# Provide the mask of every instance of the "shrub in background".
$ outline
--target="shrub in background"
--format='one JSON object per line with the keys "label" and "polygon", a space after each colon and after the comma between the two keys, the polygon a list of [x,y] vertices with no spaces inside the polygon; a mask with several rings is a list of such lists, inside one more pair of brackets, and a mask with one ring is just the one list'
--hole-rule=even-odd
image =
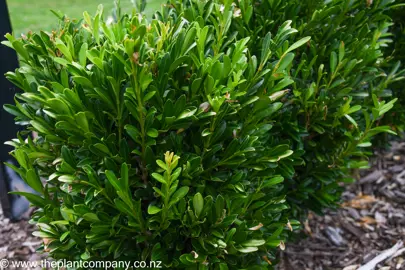
{"label": "shrub in background", "polygon": [[[253,54],[259,54],[271,36],[291,26],[290,34],[280,48],[270,41],[270,47],[276,57],[282,58],[286,72],[275,73],[283,77],[283,88],[286,92],[284,105],[275,118],[274,127],[268,133],[280,140],[288,140],[294,152],[301,152],[306,165],[294,167],[295,171],[284,182],[289,202],[293,210],[293,215],[298,216],[310,209],[320,213],[324,207],[332,207],[340,200],[341,182],[354,181],[351,177],[351,169],[367,167],[367,158],[371,153],[371,138],[380,132],[394,133],[386,121],[382,120],[395,103],[389,86],[403,78],[397,61],[384,52],[383,48],[389,45],[391,19],[386,13],[396,6],[395,1],[323,1],[313,0],[307,1],[283,0],[263,1],[240,0],[242,1],[225,1],[223,11],[234,17],[230,26],[232,35],[239,37],[250,37],[249,48]],[[167,20],[183,17],[189,21],[197,21],[202,25],[217,25],[215,17],[209,13],[211,2],[189,1],[172,1],[170,6],[155,16]],[[283,48],[307,36],[311,36],[306,45],[285,54]],[[264,79],[256,86],[266,88],[269,95],[277,89],[272,81]],[[268,62],[276,61],[275,57]]]}
{"label": "shrub in background", "polygon": [[[308,42],[309,36],[289,45],[285,42],[293,31],[288,22],[271,38],[269,34],[262,42],[261,51],[254,54],[248,49],[249,37],[238,38],[230,33],[233,6],[229,4],[223,10],[220,4],[212,3],[211,8],[205,10],[216,22],[215,26],[204,26],[196,22],[147,20],[141,16],[121,16],[117,23],[105,24],[101,6],[94,18],[85,12],[83,21],[75,22],[61,15],[61,29],[50,34],[43,32],[28,35],[20,40],[8,35],[5,44],[15,49],[21,58],[22,67],[5,76],[24,92],[16,95],[15,104],[3,107],[16,116],[16,122],[26,128],[15,140],[7,142],[16,148],[11,153],[21,166],[9,164],[37,193],[14,192],[25,197],[38,208],[31,218],[39,230],[35,235],[44,238],[43,250],[55,259],[86,260],[160,260],[169,269],[268,269],[278,246],[283,248],[287,232],[298,227],[298,222],[289,218],[282,183],[284,177],[293,178],[294,167],[303,163],[300,150],[292,151],[289,139],[271,131],[276,119],[285,113],[288,100],[278,101],[288,92],[283,89],[291,80],[288,74],[289,54]],[[31,132],[36,132],[35,138],[30,137]]]}
{"label": "shrub in background", "polygon": [[[399,61],[405,64],[405,54],[403,53],[405,50],[405,0],[400,0],[395,2],[396,3],[395,8],[390,9],[388,14],[392,19],[392,24],[391,28],[392,36],[392,42],[385,48],[384,53],[393,59],[387,63],[387,69],[399,69]],[[405,124],[405,84],[403,80],[399,80],[390,85],[390,89],[394,92],[394,96],[398,97],[398,101],[395,105],[391,113],[387,115],[383,118],[383,123],[391,125],[393,129],[400,133],[403,133],[405,129],[404,122]],[[376,139],[376,143],[383,145],[387,144],[389,137],[380,135]],[[404,76],[404,71],[402,71],[402,79]]]}

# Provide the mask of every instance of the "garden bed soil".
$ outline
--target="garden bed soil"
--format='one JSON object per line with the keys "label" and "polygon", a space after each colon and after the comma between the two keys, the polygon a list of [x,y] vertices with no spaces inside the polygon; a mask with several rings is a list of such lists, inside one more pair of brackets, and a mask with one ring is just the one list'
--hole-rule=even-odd
{"label": "garden bed soil", "polygon": [[323,217],[310,213],[307,220],[304,224],[306,238],[296,243],[287,243],[285,250],[281,252],[281,261],[278,270],[355,270],[369,262],[385,251],[395,246],[397,250],[386,259],[377,265],[375,269],[388,270],[405,269],[405,249],[403,245],[405,241],[405,142],[393,142],[390,151],[377,152],[376,158],[372,160],[372,168],[362,171],[357,182],[347,187],[343,195],[343,202],[340,209],[334,211],[328,210]]}
{"label": "garden bed soil", "polygon": [[24,219],[18,222],[11,222],[9,218],[5,218],[0,207],[0,260],[4,259],[8,259],[10,261],[40,261],[44,256],[35,253],[35,250],[39,247],[41,243],[40,239],[32,235],[35,228],[35,226],[28,223],[27,218]]}

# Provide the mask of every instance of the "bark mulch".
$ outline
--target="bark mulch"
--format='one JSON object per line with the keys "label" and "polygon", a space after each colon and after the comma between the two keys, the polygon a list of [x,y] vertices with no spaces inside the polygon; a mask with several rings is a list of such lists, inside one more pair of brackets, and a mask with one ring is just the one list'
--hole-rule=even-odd
{"label": "bark mulch", "polygon": [[16,261],[37,261],[41,260],[41,255],[35,253],[35,251],[40,245],[42,243],[40,239],[34,236],[32,236],[32,232],[35,230],[35,226],[28,223],[29,222],[25,219],[18,222],[11,222],[9,218],[5,218],[0,207],[0,259],[6,259]]}
{"label": "bark mulch", "polygon": [[347,187],[343,195],[342,208],[335,211],[327,211],[323,217],[310,213],[304,225],[304,230],[307,238],[295,243],[288,243],[282,254],[279,270],[343,270],[355,270],[366,264],[384,252],[390,256],[376,265],[375,269],[386,270],[405,269],[405,249],[402,244],[405,239],[405,142],[393,142],[390,151],[376,153],[377,157],[371,161],[373,166],[366,171],[362,171],[357,182]]}

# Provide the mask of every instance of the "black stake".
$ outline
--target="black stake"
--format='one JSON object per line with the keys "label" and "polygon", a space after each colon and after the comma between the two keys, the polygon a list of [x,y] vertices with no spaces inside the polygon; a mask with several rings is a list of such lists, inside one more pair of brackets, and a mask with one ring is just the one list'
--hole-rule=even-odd
{"label": "black stake", "polygon": [[[1,104],[0,113],[0,125],[1,129],[0,136],[0,201],[5,217],[11,217],[11,198],[8,194],[9,189],[9,185],[4,168],[4,162],[11,159],[11,157],[8,153],[12,148],[4,144],[4,142],[15,137],[18,130],[17,126],[14,123],[13,116],[9,114],[3,109],[3,105],[13,103],[13,100],[16,89],[12,85],[3,75],[8,71],[14,71],[18,66],[18,61],[16,53],[11,49],[3,45],[0,45],[0,106]],[[4,36],[7,33],[11,33],[11,25],[7,6],[5,0],[0,0],[0,41],[6,40]]]}

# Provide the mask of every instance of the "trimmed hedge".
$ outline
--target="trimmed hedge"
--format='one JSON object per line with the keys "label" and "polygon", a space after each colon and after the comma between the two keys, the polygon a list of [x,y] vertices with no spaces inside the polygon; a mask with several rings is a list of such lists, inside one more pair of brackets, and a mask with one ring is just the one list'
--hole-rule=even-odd
{"label": "trimmed hedge", "polygon": [[342,182],[350,182],[350,169],[366,167],[372,137],[381,132],[394,133],[389,126],[378,125],[381,119],[396,103],[386,87],[401,78],[399,68],[384,77],[388,59],[380,48],[386,45],[390,18],[385,13],[394,3],[390,1],[329,1],[275,1],[260,2],[242,1],[173,1],[157,12],[151,22],[141,15],[120,16],[118,22],[104,23],[102,6],[93,17],[85,11],[83,20],[73,21],[62,15],[60,29],[50,34],[43,32],[17,39],[8,34],[5,44],[19,52],[23,66],[5,76],[24,92],[16,95],[15,104],[4,106],[26,130],[9,143],[16,148],[12,153],[21,167],[10,165],[37,193],[33,194],[18,192],[39,208],[31,218],[40,230],[34,234],[44,239],[43,250],[55,259],[86,260],[159,260],[169,269],[269,269],[276,260],[277,249],[283,249],[290,232],[299,228],[299,221],[309,208],[320,213],[324,207],[334,207],[339,200]]}

